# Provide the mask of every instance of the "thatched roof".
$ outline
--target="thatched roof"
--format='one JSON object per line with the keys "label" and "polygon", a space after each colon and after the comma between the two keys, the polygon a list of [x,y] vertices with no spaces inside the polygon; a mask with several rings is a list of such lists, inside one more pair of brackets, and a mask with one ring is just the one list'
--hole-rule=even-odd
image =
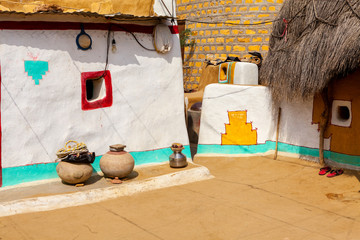
{"label": "thatched roof", "polygon": [[[356,0],[286,0],[278,16],[280,20],[274,23],[272,34],[270,40],[270,49],[267,57],[263,63],[260,72],[260,80],[262,84],[269,86],[272,92],[274,101],[284,99],[290,100],[301,99],[307,99],[320,92],[328,85],[331,80],[343,77],[355,70],[360,66],[360,1]],[[283,19],[289,23],[287,25]]]}

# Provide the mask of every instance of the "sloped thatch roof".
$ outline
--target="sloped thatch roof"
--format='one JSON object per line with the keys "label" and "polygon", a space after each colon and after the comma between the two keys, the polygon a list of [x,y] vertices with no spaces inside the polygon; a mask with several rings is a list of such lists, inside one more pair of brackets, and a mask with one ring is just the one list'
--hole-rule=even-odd
{"label": "sloped thatch roof", "polygon": [[289,100],[310,98],[315,94],[320,92],[328,85],[331,80],[345,76],[359,67],[360,61],[360,0],[286,0],[279,14],[280,21],[275,22],[270,40],[270,49],[268,55],[263,64],[260,73],[260,81],[271,88],[274,100],[278,100],[285,99]]}

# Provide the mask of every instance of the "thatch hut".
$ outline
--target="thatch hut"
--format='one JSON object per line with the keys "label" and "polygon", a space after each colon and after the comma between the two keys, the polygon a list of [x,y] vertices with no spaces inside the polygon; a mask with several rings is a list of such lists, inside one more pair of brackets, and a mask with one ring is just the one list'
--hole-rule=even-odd
{"label": "thatch hut", "polygon": [[341,158],[351,157],[350,164],[359,165],[360,147],[360,73],[359,69],[360,63],[360,2],[356,0],[333,0],[329,1],[317,0],[298,1],[294,0],[288,0],[284,4],[279,14],[279,20],[275,22],[270,40],[270,51],[260,71],[260,80],[263,85],[269,86],[274,102],[279,103],[283,102],[306,101],[313,99],[313,123],[319,123],[320,129],[320,158],[322,158],[323,138],[330,138],[330,153],[341,154]]}

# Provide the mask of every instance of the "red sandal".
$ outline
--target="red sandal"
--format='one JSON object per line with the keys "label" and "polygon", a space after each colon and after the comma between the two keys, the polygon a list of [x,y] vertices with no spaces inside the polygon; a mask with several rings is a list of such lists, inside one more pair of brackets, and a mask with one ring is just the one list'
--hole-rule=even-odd
{"label": "red sandal", "polygon": [[332,170],[331,169],[330,167],[322,167],[324,168],[320,168],[319,175],[324,175]]}
{"label": "red sandal", "polygon": [[344,171],[341,169],[337,170],[333,170],[326,176],[329,178],[337,176],[343,174]]}

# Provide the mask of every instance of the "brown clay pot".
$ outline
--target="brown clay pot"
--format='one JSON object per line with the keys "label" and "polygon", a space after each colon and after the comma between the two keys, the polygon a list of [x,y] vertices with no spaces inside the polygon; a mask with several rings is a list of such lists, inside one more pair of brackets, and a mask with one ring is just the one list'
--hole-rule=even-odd
{"label": "brown clay pot", "polygon": [[92,174],[93,170],[91,164],[87,163],[78,163],[66,162],[62,161],[57,165],[56,169],[58,176],[65,182],[71,184],[76,184],[84,182],[90,178]]}
{"label": "brown clay pot", "polygon": [[117,177],[120,178],[126,177],[128,175],[133,171],[134,167],[134,159],[128,152],[124,151],[125,145],[117,144],[115,145],[110,146],[110,151],[103,155],[101,159],[100,160],[100,167],[105,176],[113,178]]}

